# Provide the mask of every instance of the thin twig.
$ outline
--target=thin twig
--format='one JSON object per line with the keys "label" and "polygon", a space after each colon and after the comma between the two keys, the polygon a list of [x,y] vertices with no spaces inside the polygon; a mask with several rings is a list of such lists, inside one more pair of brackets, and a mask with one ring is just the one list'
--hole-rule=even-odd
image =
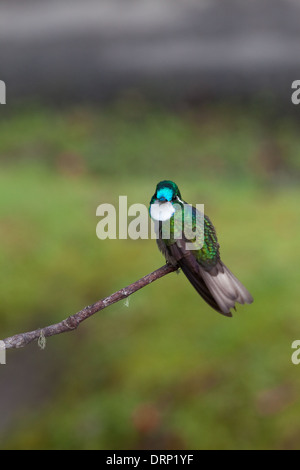
{"label": "thin twig", "polygon": [[47,337],[71,331],[77,328],[81,322],[103,309],[115,303],[128,297],[135,292],[156,280],[178,269],[175,267],[167,264],[147,275],[126,287],[119,290],[106,298],[102,299],[91,305],[70,316],[66,319],[58,323],[42,328],[29,332],[14,335],[3,340],[6,349],[23,347],[41,337]]}

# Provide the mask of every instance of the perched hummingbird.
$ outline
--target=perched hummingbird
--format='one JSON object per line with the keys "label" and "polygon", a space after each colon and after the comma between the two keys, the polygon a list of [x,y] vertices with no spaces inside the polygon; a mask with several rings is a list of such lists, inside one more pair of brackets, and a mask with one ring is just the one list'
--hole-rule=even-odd
{"label": "perched hummingbird", "polygon": [[[190,222],[193,230],[196,226],[196,221],[201,219],[199,211],[181,199],[181,195],[177,185],[171,181],[162,181],[157,184],[155,192],[151,199],[149,210],[151,218],[155,221],[158,231],[157,243],[160,250],[164,255],[167,262],[182,269],[183,272],[197,291],[208,304],[218,312],[228,317],[232,316],[231,309],[236,310],[235,304],[253,303],[253,297],[242,284],[223,263],[220,258],[219,245],[214,227],[208,216],[202,213],[203,229],[203,243],[200,248],[193,245],[194,238],[186,238],[184,224]],[[187,216],[190,220],[184,219],[184,206],[188,206]],[[176,218],[176,211],[180,212],[180,216]],[[167,223],[169,230],[164,230]]]}

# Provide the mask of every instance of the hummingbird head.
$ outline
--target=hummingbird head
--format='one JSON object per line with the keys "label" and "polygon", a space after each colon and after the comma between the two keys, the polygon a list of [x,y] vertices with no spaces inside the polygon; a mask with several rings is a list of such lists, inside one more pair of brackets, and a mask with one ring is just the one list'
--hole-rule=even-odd
{"label": "hummingbird head", "polygon": [[174,203],[178,202],[182,203],[181,199],[181,195],[177,185],[171,181],[165,180],[158,183],[154,194],[150,202],[150,214],[151,218],[161,221],[168,220],[174,214],[175,210]]}
{"label": "hummingbird head", "polygon": [[157,184],[156,191],[153,197],[154,198],[155,198],[157,202],[173,202],[180,201],[181,199],[181,195],[177,185],[173,182],[171,181],[165,180],[163,181],[162,181]]}

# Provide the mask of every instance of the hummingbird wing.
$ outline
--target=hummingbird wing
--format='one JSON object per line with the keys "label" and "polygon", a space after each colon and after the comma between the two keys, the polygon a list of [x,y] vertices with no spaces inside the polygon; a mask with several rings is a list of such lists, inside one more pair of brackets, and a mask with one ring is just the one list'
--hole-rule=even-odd
{"label": "hummingbird wing", "polygon": [[204,280],[203,275],[201,277],[200,266],[195,257],[192,253],[188,253],[181,245],[180,242],[176,242],[176,243],[170,246],[169,249],[172,256],[177,262],[182,271],[196,290],[201,296],[212,308],[221,313],[227,316],[232,316],[231,312],[226,313],[222,311]]}
{"label": "hummingbird wing", "polygon": [[[232,317],[231,308],[235,309],[236,302],[243,304],[252,302],[253,298],[249,292],[224,264],[220,259],[219,246],[215,230],[209,218],[204,215],[204,236],[202,248],[193,250],[187,249],[187,243],[191,243],[191,240],[187,239],[183,233],[181,238],[170,240],[166,247],[166,249],[172,259],[175,260],[193,286],[202,297],[210,306],[223,315]],[[193,221],[195,222],[197,211],[193,206]],[[176,225],[176,217],[174,223]],[[174,231],[176,232],[176,226]]]}

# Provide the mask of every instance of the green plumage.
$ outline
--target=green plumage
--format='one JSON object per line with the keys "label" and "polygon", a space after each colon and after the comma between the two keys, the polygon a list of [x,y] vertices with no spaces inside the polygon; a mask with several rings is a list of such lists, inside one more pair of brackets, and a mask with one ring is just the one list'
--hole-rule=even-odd
{"label": "green plumage", "polygon": [[[219,246],[216,234],[215,229],[208,216],[204,215],[204,237],[200,226],[198,227],[199,235],[203,241],[203,245],[201,249],[191,250],[191,251],[199,263],[204,267],[215,266],[219,259]],[[168,221],[160,222],[162,235],[170,231],[170,238],[162,238],[162,240],[168,247],[176,243],[185,233],[185,227],[191,227],[194,233],[196,229],[196,209],[190,205],[191,210],[186,212],[185,217],[182,203],[177,202],[176,204],[182,207],[181,213],[181,217],[176,217],[175,213]],[[195,238],[187,238],[187,241],[191,242],[195,241]],[[188,203],[183,201],[185,205]],[[168,230],[169,225],[171,230]]]}

